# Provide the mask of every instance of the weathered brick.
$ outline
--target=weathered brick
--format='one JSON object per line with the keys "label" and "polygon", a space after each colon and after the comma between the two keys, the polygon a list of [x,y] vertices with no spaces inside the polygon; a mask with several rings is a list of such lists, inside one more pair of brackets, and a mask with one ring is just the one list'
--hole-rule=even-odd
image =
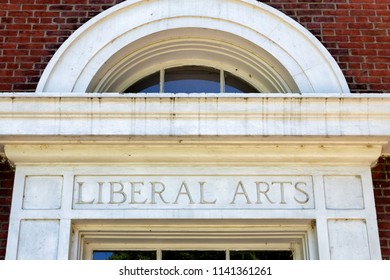
{"label": "weathered brick", "polygon": [[378,161],[377,165],[372,169],[372,173],[376,174],[380,173],[380,176],[376,178],[374,176],[373,182],[375,194],[375,199],[377,211],[377,215],[379,232],[381,242],[382,254],[382,259],[390,259],[390,244],[389,240],[390,236],[390,175],[390,158],[381,157]]}

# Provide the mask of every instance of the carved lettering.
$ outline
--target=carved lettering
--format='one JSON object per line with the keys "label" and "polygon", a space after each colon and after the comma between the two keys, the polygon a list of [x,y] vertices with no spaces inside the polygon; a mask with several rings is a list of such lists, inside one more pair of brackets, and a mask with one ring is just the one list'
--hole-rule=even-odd
{"label": "carved lettering", "polygon": [[199,182],[200,194],[200,204],[214,204],[216,203],[216,199],[215,199],[212,201],[206,201],[205,199],[204,188],[204,184],[205,186],[206,182]]}
{"label": "carved lettering", "polygon": [[94,199],[90,201],[84,201],[83,198],[83,194],[82,196],[83,191],[81,190],[83,190],[84,182],[78,182],[78,202],[77,200],[76,204],[93,204],[94,200]]}
{"label": "carved lettering", "polygon": [[[188,199],[190,204],[195,204],[195,203],[192,198],[191,194],[185,181],[183,181],[180,188],[175,200],[174,204],[178,204],[179,197],[182,195],[188,196],[187,197]],[[184,192],[183,190],[184,188]]]}
{"label": "carved lettering", "polygon": [[[230,204],[234,204],[236,203],[236,199],[237,195],[244,195],[244,196],[246,200],[246,204],[251,204],[251,202],[249,198],[248,194],[241,180],[238,184],[235,191],[234,196]],[[239,189],[241,189],[241,192],[239,192]]]}
{"label": "carved lettering", "polygon": [[103,197],[103,188],[104,182],[97,182],[99,187],[97,188],[99,188],[98,195],[98,200],[97,204],[104,204],[103,199],[102,201]]}
{"label": "carved lettering", "polygon": [[297,182],[294,187],[295,187],[296,190],[302,194],[303,194],[304,198],[305,199],[299,199],[295,196],[294,195],[294,199],[297,203],[301,204],[307,204],[310,198],[309,194],[303,189],[301,188],[305,187],[305,188],[307,187],[307,183],[305,182]]}
{"label": "carved lettering", "polygon": [[[158,195],[161,201],[165,204],[169,204],[170,203],[166,201],[162,195],[162,194],[165,190],[165,185],[161,182],[150,182],[151,186],[151,200],[150,204],[157,204],[156,199],[156,195]],[[157,192],[157,187],[158,185],[162,188],[158,191]]]}
{"label": "carved lettering", "polygon": [[285,199],[285,185],[290,184],[288,185],[292,185],[292,182],[273,182],[272,185],[279,185],[280,187],[280,204],[287,204],[287,203]]}
{"label": "carved lettering", "polygon": [[[263,194],[266,199],[267,199],[269,203],[274,204],[276,203],[269,198],[268,193],[270,189],[270,188],[269,184],[266,182],[255,182],[256,186],[257,199],[256,204],[263,204],[263,202],[261,200],[261,195]],[[265,188],[262,188],[262,186],[265,186]]]}
{"label": "carved lettering", "polygon": [[145,184],[142,182],[130,182],[131,188],[131,199],[130,204],[145,204],[147,200],[146,198],[144,201],[137,201],[136,199],[136,195],[141,195],[141,190],[139,189],[137,189],[137,185],[143,186]]}
{"label": "carved lettering", "polygon": [[[119,182],[109,182],[110,184],[110,199],[109,204],[120,204],[124,203],[127,199],[127,196],[125,192],[124,191],[124,187],[123,183]],[[118,196],[122,198],[118,200],[116,200],[114,198]],[[115,186],[119,186],[119,190],[115,190]]]}
{"label": "carved lettering", "polygon": [[313,185],[311,176],[280,176],[274,175],[268,176],[250,175],[246,176],[232,175],[227,179],[220,176],[185,176],[179,177],[171,175],[165,175],[156,180],[154,176],[76,176],[73,205],[74,209],[177,209],[185,209],[191,205],[191,209],[233,209],[237,206],[242,209],[314,209],[314,198]]}

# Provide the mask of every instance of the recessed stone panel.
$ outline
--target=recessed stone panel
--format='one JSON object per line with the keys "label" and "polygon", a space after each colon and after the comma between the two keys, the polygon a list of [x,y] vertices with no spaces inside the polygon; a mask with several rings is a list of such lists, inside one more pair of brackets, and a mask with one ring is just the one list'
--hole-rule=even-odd
{"label": "recessed stone panel", "polygon": [[324,176],[324,181],[326,204],[326,209],[338,209],[340,210],[345,209],[364,209],[364,201],[362,187],[361,176]]}
{"label": "recessed stone panel", "polygon": [[27,176],[25,182],[24,194],[23,203],[23,209],[29,210],[50,209],[57,209],[61,208],[61,200],[63,179],[62,176]]}
{"label": "recessed stone panel", "polygon": [[370,253],[368,237],[367,228],[365,220],[329,220],[328,223],[329,245],[331,259],[338,260],[350,260],[354,259],[359,260],[370,259]]}
{"label": "recessed stone panel", "polygon": [[144,175],[122,176],[75,176],[73,204],[73,209],[84,210],[115,210],[134,209],[151,210],[173,210],[190,209],[194,211],[207,210],[253,210],[276,209],[313,209],[315,205],[313,187],[313,181],[311,176],[292,176],[244,175],[225,174],[212,176],[208,175],[192,174],[194,175]]}
{"label": "recessed stone panel", "polygon": [[44,260],[57,259],[58,242],[59,232],[59,220],[22,220],[20,226],[20,231],[18,244],[17,259],[22,260]]}

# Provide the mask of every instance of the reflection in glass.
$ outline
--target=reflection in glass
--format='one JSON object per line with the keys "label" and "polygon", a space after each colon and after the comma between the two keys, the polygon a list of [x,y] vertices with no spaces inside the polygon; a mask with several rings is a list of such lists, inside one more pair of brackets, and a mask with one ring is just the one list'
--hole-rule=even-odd
{"label": "reflection in glass", "polygon": [[[228,251],[208,250],[164,250],[161,252],[162,260],[225,260],[228,252],[229,260],[293,260],[293,255],[292,251],[286,250],[282,251],[276,250],[269,250],[265,251],[261,250],[232,250]],[[93,251],[93,260],[157,260],[157,251],[128,250],[130,251]]]}
{"label": "reflection in glass", "polygon": [[236,76],[228,72],[224,71],[225,83],[225,88],[224,92],[229,93],[258,93],[258,90],[257,90],[252,86],[243,80]]}
{"label": "reflection in glass", "polygon": [[156,260],[157,255],[155,251],[94,251],[93,254],[93,260]]}
{"label": "reflection in glass", "polygon": [[[257,93],[258,90],[242,79],[226,71],[224,71],[210,67],[198,66],[181,66],[162,70],[147,76],[138,81],[125,90],[126,93],[160,93],[161,88],[165,93],[238,93]],[[161,81],[163,84],[159,85]]]}
{"label": "reflection in glass", "polygon": [[220,70],[210,68],[195,66],[189,66],[187,67],[180,67],[168,69],[165,72],[165,77],[164,92],[171,93],[220,93]]}
{"label": "reflection in glass", "polygon": [[230,251],[230,259],[233,260],[292,260],[293,256],[292,251],[259,251],[250,250],[246,251]]}
{"label": "reflection in glass", "polygon": [[125,92],[130,93],[159,93],[160,91],[160,72],[157,72],[147,76],[130,86]]}
{"label": "reflection in glass", "polygon": [[162,259],[165,260],[224,260],[226,259],[226,255],[225,251],[197,251],[193,250],[189,251],[188,250],[186,251],[162,251]]}

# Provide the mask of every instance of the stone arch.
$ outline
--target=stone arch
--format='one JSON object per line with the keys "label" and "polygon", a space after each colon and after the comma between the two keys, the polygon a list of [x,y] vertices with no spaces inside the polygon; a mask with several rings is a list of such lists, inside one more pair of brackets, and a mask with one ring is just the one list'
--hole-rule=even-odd
{"label": "stone arch", "polygon": [[332,93],[349,93],[349,89],[341,70],[333,58],[322,44],[307,30],[287,16],[268,6],[253,0],[209,0],[189,1],[182,5],[174,0],[153,0],[147,1],[131,0],[115,6],[95,17],[78,29],[58,50],[43,73],[37,88],[37,92],[121,92],[131,83],[159,68],[184,64],[199,64],[218,67],[229,71],[249,82],[263,92]]}

